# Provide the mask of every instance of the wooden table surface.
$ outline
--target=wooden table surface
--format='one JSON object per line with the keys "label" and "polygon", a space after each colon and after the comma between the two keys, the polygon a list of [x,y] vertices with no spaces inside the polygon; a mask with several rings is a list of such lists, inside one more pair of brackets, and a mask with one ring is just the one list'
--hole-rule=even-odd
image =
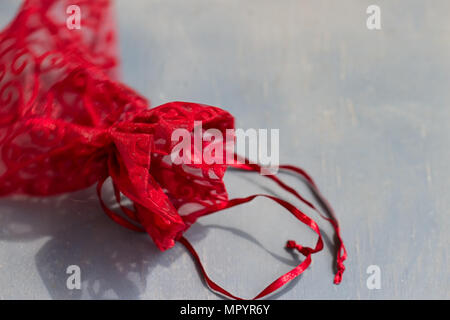
{"label": "wooden table surface", "polygon": [[[416,0],[376,1],[381,9],[382,30],[368,30],[366,9],[374,1],[358,0],[281,0],[150,0],[118,0],[117,11],[124,81],[150,99],[153,106],[176,100],[199,102],[221,107],[234,114],[238,128],[280,128],[280,161],[302,166],[310,172],[337,212],[348,251],[347,270],[340,286],[333,285],[333,233],[327,224],[268,180],[249,174],[228,171],[225,180],[231,198],[258,192],[272,192],[295,203],[316,219],[327,237],[324,251],[314,255],[311,267],[291,285],[271,297],[280,299],[370,299],[450,298],[449,254],[450,238],[450,103],[450,2],[445,0],[429,2]],[[46,199],[25,199],[7,198],[0,200],[0,299],[62,298],[197,299],[218,299],[204,285],[190,256],[180,244],[166,252],[159,252],[147,236],[133,233],[113,223],[103,214],[93,188],[66,196]],[[252,297],[278,276],[292,268],[297,260],[282,246],[291,238],[302,244],[314,245],[315,234],[267,199],[257,201],[203,218],[186,233],[197,248],[211,277],[230,291],[244,297]],[[81,267],[82,290],[66,289],[66,267],[74,264]],[[19,1],[3,0],[0,4],[0,23],[3,27],[13,16]],[[378,265],[381,272],[381,289],[370,290],[367,286],[367,267]],[[312,198],[310,194],[298,179],[287,175],[286,180]]]}

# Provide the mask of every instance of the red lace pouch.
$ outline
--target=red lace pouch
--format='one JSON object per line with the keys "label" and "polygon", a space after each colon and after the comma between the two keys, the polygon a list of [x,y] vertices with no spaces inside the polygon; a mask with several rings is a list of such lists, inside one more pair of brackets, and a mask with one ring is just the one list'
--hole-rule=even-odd
{"label": "red lace pouch", "polygon": [[[311,255],[323,249],[323,242],[317,223],[287,201],[264,194],[229,200],[222,179],[227,166],[222,164],[173,164],[170,156],[175,146],[171,138],[174,130],[182,128],[194,134],[196,121],[201,121],[203,130],[216,129],[226,136],[226,129],[234,129],[234,119],[230,114],[219,108],[194,103],[174,102],[150,109],[147,100],[118,81],[114,29],[110,2],[105,0],[88,1],[78,0],[26,0],[12,23],[0,35],[0,195],[21,194],[37,196],[47,196],[79,190],[96,184],[101,205],[111,219],[132,230],[147,232],[161,250],[169,249],[178,241],[186,247],[197,261],[210,288],[229,297],[239,299],[213,282],[207,275],[196,252],[183,234],[199,217],[250,201],[257,197],[269,198],[287,210],[317,233],[318,239],[314,248],[300,246],[291,240],[286,243],[288,247],[297,250],[306,257],[298,266],[276,280],[254,298],[260,298],[276,290],[303,272],[311,262]],[[335,284],[341,281],[346,253],[332,208],[321,194],[311,177],[299,167],[281,165],[279,170],[293,173],[304,179],[325,205],[330,216],[322,216],[333,225],[337,235],[337,269]],[[102,186],[110,177],[122,212],[118,214],[107,207],[101,198]],[[75,31],[66,27],[66,7],[77,4],[83,13],[83,28]],[[267,177],[317,212],[317,208],[274,174]],[[231,165],[237,169],[260,172],[262,167],[241,161]],[[122,194],[133,202],[133,209],[120,204]],[[203,142],[202,148],[208,146],[209,142]]]}

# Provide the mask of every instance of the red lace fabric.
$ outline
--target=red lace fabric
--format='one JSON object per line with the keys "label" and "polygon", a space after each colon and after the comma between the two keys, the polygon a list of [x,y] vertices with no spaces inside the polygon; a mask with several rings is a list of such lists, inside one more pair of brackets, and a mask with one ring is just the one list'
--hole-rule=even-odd
{"label": "red lace fabric", "polygon": [[[311,262],[311,255],[321,250],[323,246],[320,230],[314,221],[288,202],[268,195],[254,195],[249,197],[229,200],[223,181],[226,165],[216,164],[187,164],[175,165],[169,157],[176,143],[171,140],[172,131],[181,128],[194,132],[194,121],[201,121],[204,131],[215,127],[226,137],[226,129],[234,129],[234,118],[223,109],[194,103],[174,102],[150,109],[147,100],[118,80],[115,30],[110,0],[26,0],[17,16],[0,35],[0,195],[21,194],[36,196],[47,196],[79,190],[96,184],[100,202],[105,212],[116,222],[130,229],[147,232],[161,250],[169,249],[178,241],[185,246],[200,263],[197,253],[182,234],[199,217],[252,200],[258,196],[270,198],[288,210],[318,234],[318,240],[315,248],[303,247],[291,241],[287,245],[298,250],[307,257],[300,265],[271,284],[255,298],[260,298],[272,292],[302,273]],[[321,195],[331,215],[328,219],[338,234],[338,249],[336,283],[341,281],[346,253],[332,209]],[[116,213],[107,207],[101,197],[102,187],[107,178],[111,179],[122,213]],[[82,30],[69,30],[66,25],[66,8],[70,5],[79,5],[82,15]],[[315,206],[275,176],[267,176],[316,211]],[[282,165],[281,169],[299,174],[319,194],[316,184],[302,169]],[[237,298],[213,282],[201,267],[208,284],[214,290],[233,298]],[[233,166],[243,170],[260,171],[259,166],[241,162]],[[121,205],[122,195],[133,201],[133,209]]]}

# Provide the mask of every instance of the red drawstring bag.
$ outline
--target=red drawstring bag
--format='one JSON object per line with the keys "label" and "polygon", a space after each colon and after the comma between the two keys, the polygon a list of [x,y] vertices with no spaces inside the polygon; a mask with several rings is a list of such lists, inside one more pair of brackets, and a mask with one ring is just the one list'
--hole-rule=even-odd
{"label": "red drawstring bag", "polygon": [[[174,144],[170,137],[174,130],[182,128],[192,132],[196,121],[201,121],[203,130],[215,128],[226,137],[226,129],[234,129],[234,118],[227,112],[219,108],[195,103],[174,102],[150,109],[147,100],[125,85],[118,81],[115,35],[110,0],[26,0],[14,20],[0,35],[0,195],[21,194],[36,196],[47,196],[79,190],[97,184],[97,191],[103,210],[116,222],[132,230],[147,232],[161,251],[169,249],[178,241],[186,247],[197,261],[210,288],[231,298],[239,299],[213,282],[207,275],[196,252],[183,234],[199,217],[250,201],[257,197],[267,197],[282,206],[317,233],[318,239],[314,248],[303,247],[292,241],[287,241],[287,247],[296,249],[306,257],[302,263],[266,287],[255,299],[266,296],[301,274],[311,264],[311,255],[323,249],[323,243],[317,223],[288,202],[270,195],[260,194],[229,200],[222,179],[227,166],[223,164],[173,164],[170,157]],[[280,170],[298,174],[312,189],[327,208],[330,217],[322,216],[331,223],[337,233],[337,270],[334,283],[340,283],[344,268],[343,262],[347,256],[332,208],[320,193],[315,183],[305,171],[296,166],[280,166]],[[110,210],[102,200],[101,191],[104,183],[110,176],[122,214]],[[69,5],[78,5],[82,13],[82,30],[70,30],[66,25],[66,10]],[[274,175],[266,176],[314,210],[318,212],[314,205]],[[242,170],[261,172],[261,167],[244,160],[235,162],[232,166]],[[122,194],[133,202],[133,210],[120,203]]]}

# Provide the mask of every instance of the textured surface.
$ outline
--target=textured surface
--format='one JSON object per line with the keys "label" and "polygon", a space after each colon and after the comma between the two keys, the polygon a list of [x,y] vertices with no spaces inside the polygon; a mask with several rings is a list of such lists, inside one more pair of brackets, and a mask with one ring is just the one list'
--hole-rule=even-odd
{"label": "textured surface", "polygon": [[[333,255],[326,251],[313,257],[313,264],[300,279],[272,297],[285,299],[340,298],[450,298],[449,248],[450,168],[449,86],[450,82],[448,2],[443,0],[428,6],[422,1],[378,1],[382,11],[382,31],[368,31],[365,24],[368,1],[239,1],[129,1],[119,0],[117,6],[124,81],[152,100],[153,106],[174,100],[194,101],[222,107],[236,116],[238,128],[280,128],[280,161],[299,165],[309,170],[338,213],[349,254],[343,282],[338,286],[333,285]],[[186,298],[213,299],[218,297],[205,288],[188,253],[180,245],[164,253],[159,252],[147,236],[133,233],[111,222],[101,211],[94,190],[87,190],[63,197],[44,199],[1,199],[0,204],[0,298],[119,298],[164,299]],[[288,270],[296,260],[282,248],[286,240],[292,238],[301,243],[314,244],[315,235],[269,201],[258,201],[204,218],[187,233],[201,255],[212,278],[232,292],[250,298],[276,276]],[[229,172],[224,178],[231,196],[243,196],[265,188],[295,202],[269,182],[252,175]],[[71,263],[81,266],[83,285],[82,290],[67,291],[65,270]],[[381,267],[382,285],[381,290],[368,290],[366,269],[370,264]],[[13,16],[19,2],[7,0],[0,3],[0,23],[3,27]],[[293,185],[301,187],[300,181],[287,177]],[[331,235],[327,223],[320,226]]]}

